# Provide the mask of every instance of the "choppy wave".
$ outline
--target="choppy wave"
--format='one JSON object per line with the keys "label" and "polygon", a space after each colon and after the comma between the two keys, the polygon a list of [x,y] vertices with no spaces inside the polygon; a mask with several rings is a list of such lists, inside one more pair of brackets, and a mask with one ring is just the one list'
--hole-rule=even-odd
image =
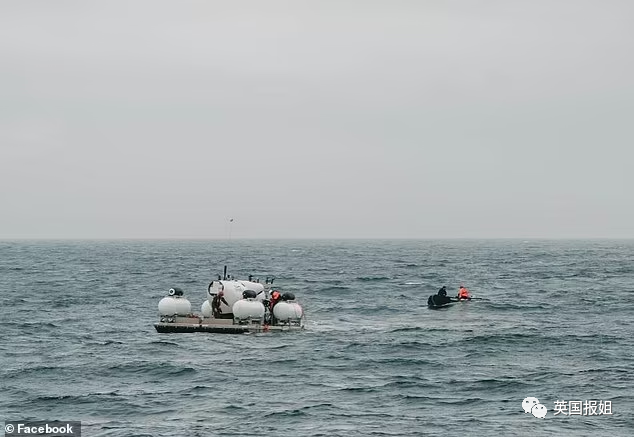
{"label": "choppy wave", "polygon": [[[0,355],[1,407],[8,417],[34,420],[55,418],[83,420],[85,436],[221,435],[384,436],[443,435],[627,435],[634,424],[626,412],[634,410],[633,365],[634,242],[467,241],[329,242],[186,241],[104,242],[16,242],[0,244],[0,270],[7,293],[0,295],[2,307]],[[236,276],[276,277],[275,285],[295,293],[307,312],[307,331],[300,333],[244,335],[158,334],[153,330],[158,300],[173,285],[184,285],[193,308],[200,308],[208,282],[227,264]],[[526,396],[537,396],[551,410],[556,399],[611,399],[616,414],[611,417],[586,417],[566,420],[549,414],[543,422],[523,413],[520,402]],[[456,305],[441,311],[428,311],[426,299],[443,285],[454,291],[462,281],[482,300]]]}

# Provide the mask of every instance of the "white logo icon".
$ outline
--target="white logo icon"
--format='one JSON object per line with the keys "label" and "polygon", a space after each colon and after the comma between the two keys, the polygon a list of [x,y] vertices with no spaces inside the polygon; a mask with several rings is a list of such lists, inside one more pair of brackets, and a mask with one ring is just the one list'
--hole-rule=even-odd
{"label": "white logo icon", "polygon": [[535,417],[540,418],[544,418],[547,413],[547,409],[544,405],[540,404],[538,399],[534,397],[528,397],[523,400],[522,405],[523,410],[527,413],[531,413]]}
{"label": "white logo icon", "polygon": [[546,415],[547,413],[547,409],[544,405],[540,404],[536,404],[531,410],[531,414],[532,413],[534,417],[543,419]]}
{"label": "white logo icon", "polygon": [[523,400],[522,404],[523,410],[524,408],[525,413],[530,413],[532,408],[536,405],[539,404],[539,400],[537,398],[533,397],[528,397]]}

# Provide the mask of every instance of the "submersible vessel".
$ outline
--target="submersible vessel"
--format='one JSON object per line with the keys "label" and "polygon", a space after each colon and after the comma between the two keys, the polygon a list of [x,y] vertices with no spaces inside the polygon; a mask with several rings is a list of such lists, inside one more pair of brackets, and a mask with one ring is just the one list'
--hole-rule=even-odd
{"label": "submersible vessel", "polygon": [[239,280],[227,275],[225,265],[224,274],[208,284],[206,299],[202,305],[200,314],[191,313],[191,304],[179,287],[171,288],[166,296],[161,299],[158,305],[160,320],[154,324],[156,330],[161,333],[198,332],[221,333],[252,333],[274,331],[291,331],[304,329],[305,317],[302,306],[297,302],[293,293],[287,292],[283,293],[273,287],[274,278],[262,283],[251,276],[246,280]]}

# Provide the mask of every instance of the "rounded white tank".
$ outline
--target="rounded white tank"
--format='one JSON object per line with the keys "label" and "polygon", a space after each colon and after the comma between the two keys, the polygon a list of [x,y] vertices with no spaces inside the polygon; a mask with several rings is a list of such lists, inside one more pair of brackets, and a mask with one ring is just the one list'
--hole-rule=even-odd
{"label": "rounded white tank", "polygon": [[187,315],[191,313],[191,304],[186,298],[178,296],[167,296],[159,301],[158,308],[160,315],[176,315],[183,316]]}
{"label": "rounded white tank", "polygon": [[201,307],[201,311],[202,315],[206,318],[211,318],[212,316],[212,309],[210,304],[208,300],[206,301],[204,301]]}
{"label": "rounded white tank", "polygon": [[273,313],[276,319],[281,321],[292,320],[297,320],[301,319],[303,314],[303,310],[301,306],[296,302],[289,302],[281,301],[273,306]]}
{"label": "rounded white tank", "polygon": [[254,319],[263,318],[265,311],[264,305],[259,301],[251,300],[247,300],[243,299],[238,301],[234,304],[232,309],[234,318],[241,319],[246,319],[250,318]]}

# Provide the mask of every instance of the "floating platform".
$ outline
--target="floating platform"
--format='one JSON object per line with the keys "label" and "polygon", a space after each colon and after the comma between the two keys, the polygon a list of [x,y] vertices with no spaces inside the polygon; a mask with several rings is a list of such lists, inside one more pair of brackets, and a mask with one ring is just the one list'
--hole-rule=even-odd
{"label": "floating platform", "polygon": [[230,319],[200,318],[202,317],[162,317],[160,322],[154,324],[156,331],[160,333],[180,333],[195,332],[218,333],[237,334],[288,331],[299,331],[304,329],[304,323],[281,323],[273,325],[264,324],[259,321],[243,322],[237,323]]}

